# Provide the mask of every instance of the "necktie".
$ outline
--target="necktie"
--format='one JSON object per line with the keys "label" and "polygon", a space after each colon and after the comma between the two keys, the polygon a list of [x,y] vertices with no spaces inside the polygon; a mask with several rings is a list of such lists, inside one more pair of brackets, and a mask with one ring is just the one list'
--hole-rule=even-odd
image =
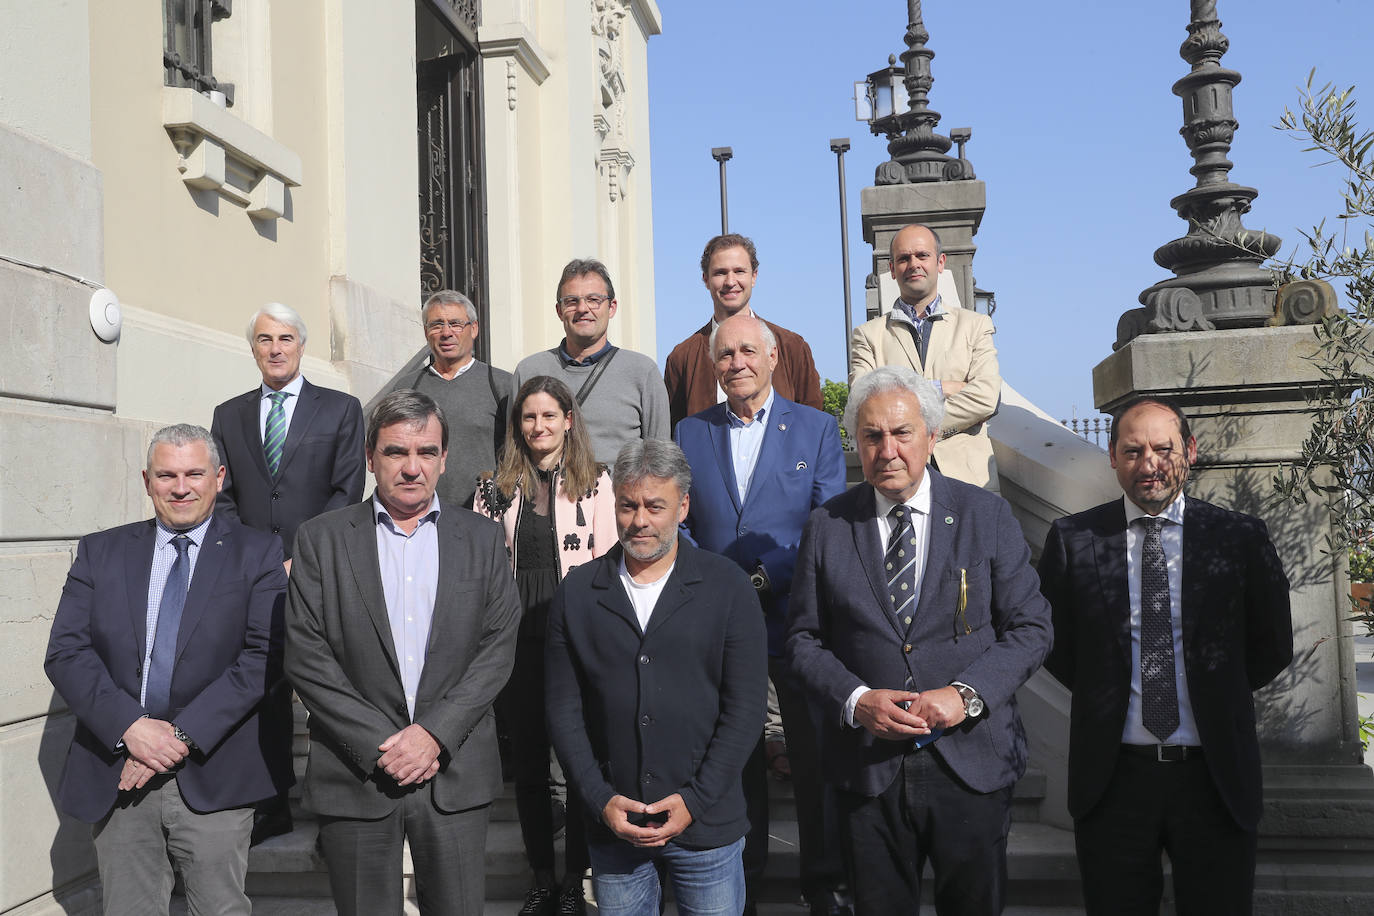
{"label": "necktie", "polygon": [[1162,519],[1144,517],[1141,521],[1145,533],[1142,554],[1140,653],[1142,700],[1142,718],[1145,728],[1163,742],[1177,729],[1179,719],[1174,657],[1174,645],[1168,577],[1161,539]]}
{"label": "necktie", "polygon": [[279,469],[283,453],[284,442],[286,435],[286,421],[284,403],[289,394],[278,391],[270,393],[269,397],[273,402],[268,414],[264,434],[264,452],[269,472],[275,477]]}
{"label": "necktie", "polygon": [[178,535],[170,541],[177,554],[168,574],[161,597],[155,638],[147,675],[145,695],[145,707],[150,715],[156,718],[166,718],[170,712],[170,690],[173,666],[180,623],[188,590],[190,574],[190,563],[188,554],[190,539],[184,535]]}
{"label": "necktie", "polygon": [[890,516],[894,521],[894,526],[888,542],[884,558],[891,609],[900,624],[908,624],[910,620],[910,608],[915,599],[915,587],[914,570],[917,542],[909,508],[903,504],[891,509]]}

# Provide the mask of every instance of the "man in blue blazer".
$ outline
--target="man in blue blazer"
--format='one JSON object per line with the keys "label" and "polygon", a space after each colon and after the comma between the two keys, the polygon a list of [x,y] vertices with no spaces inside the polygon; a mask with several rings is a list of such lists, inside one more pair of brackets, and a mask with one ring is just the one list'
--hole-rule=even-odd
{"label": "man in blue blazer", "polygon": [[1072,692],[1068,793],[1088,914],[1158,913],[1162,894],[1161,851],[1169,855],[1178,913],[1250,913],[1261,805],[1261,767],[1252,692],[1274,680],[1292,661],[1293,643],[1288,580],[1262,520],[1185,496],[1183,489],[1197,451],[1185,414],[1173,401],[1144,395],[1122,406],[1110,431],[1109,455],[1124,497],[1054,522],[1039,565],[1043,592],[1051,602],[1057,641],[1045,668]]}
{"label": "man in blue blazer", "polygon": [[559,759],[592,824],[588,836],[597,906],[607,916],[657,916],[661,897],[657,867],[666,868],[682,913],[740,913],[744,906],[743,839],[749,824],[739,776],[763,725],[766,703],[765,634],[757,600],[746,576],[729,560],[691,546],[677,535],[688,508],[692,473],[680,449],[669,441],[632,440],[620,450],[613,473],[619,543],[606,554],[571,571],[556,592],[550,609],[546,653],[546,701],[550,734]]}
{"label": "man in blue blazer", "polygon": [[199,426],[175,425],[158,431],[150,444],[144,479],[156,518],[89,535],[81,540],[55,616],[45,663],[47,674],[78,721],[58,790],[59,805],[70,816],[92,824],[106,914],[167,914],[176,870],[181,873],[193,911],[247,915],[251,909],[244,887],[254,802],[286,790],[293,781],[289,755],[263,743],[261,705],[281,677],[285,578],[279,541],[211,512],[224,471],[209,433]]}
{"label": "man in blue blazer", "polygon": [[[720,322],[711,332],[708,344],[716,379],[727,400],[679,422],[674,434],[692,469],[691,501],[685,527],[699,546],[730,558],[750,575],[764,612],[769,638],[769,670],[778,694],[797,800],[802,892],[817,915],[840,911],[835,895],[845,883],[839,847],[826,821],[814,717],[804,697],[781,663],[788,600],[801,532],[811,511],[844,490],[845,465],[837,425],[833,416],[779,396],[771,384],[778,360],[778,346],[769,325],[751,315],[737,315]],[[744,772],[744,788],[751,819],[744,855],[746,879],[750,891],[746,914],[751,912],[767,858],[769,824],[766,761],[762,735]]]}
{"label": "man in blue blazer", "polygon": [[1006,846],[1013,786],[1026,768],[1027,748],[1014,694],[1040,665],[1051,644],[1050,612],[1029,562],[1029,550],[1006,502],[994,494],[948,478],[926,467],[940,432],[943,406],[936,388],[907,367],[880,367],[855,382],[844,420],[856,439],[866,481],[812,513],[802,540],[793,583],[787,659],[817,704],[825,729],[822,739],[825,773],[834,786],[853,873],[856,912],[861,916],[917,911],[922,867],[928,858],[934,871],[934,898],[939,915],[1001,913],[1006,887]]}

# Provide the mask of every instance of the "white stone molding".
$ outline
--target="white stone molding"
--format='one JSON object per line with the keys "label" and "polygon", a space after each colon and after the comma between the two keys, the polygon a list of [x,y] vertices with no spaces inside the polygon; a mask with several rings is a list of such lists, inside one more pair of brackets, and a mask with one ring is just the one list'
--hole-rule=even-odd
{"label": "white stone molding", "polygon": [[300,186],[302,173],[301,156],[219,106],[210,99],[191,88],[163,87],[163,122],[180,156],[178,167],[186,184],[195,188],[215,191],[221,196],[246,208],[250,217],[261,220],[274,220],[284,215],[286,188]]}
{"label": "white stone molding", "polygon": [[[484,58],[509,58],[520,65],[538,85],[543,83],[551,73],[550,56],[538,43],[530,31],[521,23],[506,22],[480,27],[478,35],[479,50]],[[513,88],[510,97],[515,97]]]}
{"label": "white stone molding", "polygon": [[609,198],[612,203],[627,196],[627,183],[628,175],[634,164],[633,156],[626,150],[603,146],[599,155],[599,167],[602,174],[607,180]]}

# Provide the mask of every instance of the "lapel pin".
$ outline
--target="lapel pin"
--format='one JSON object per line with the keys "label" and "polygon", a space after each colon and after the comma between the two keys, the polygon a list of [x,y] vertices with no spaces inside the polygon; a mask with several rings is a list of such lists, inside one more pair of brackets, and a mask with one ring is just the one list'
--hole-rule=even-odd
{"label": "lapel pin", "polygon": [[216,546],[223,546],[223,544],[222,540],[217,540],[216,542]]}
{"label": "lapel pin", "polygon": [[779,423],[777,428],[781,431],[786,431],[787,427],[785,423]]}
{"label": "lapel pin", "polygon": [[946,516],[944,520],[947,525],[952,525],[954,521],[951,516]]}
{"label": "lapel pin", "polygon": [[808,467],[807,463],[803,460],[798,462],[796,466],[796,470],[802,470]]}

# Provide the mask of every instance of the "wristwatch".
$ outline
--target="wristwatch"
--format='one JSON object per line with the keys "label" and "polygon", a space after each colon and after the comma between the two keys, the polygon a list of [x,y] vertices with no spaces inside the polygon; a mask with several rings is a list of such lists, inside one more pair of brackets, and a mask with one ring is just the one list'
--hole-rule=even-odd
{"label": "wristwatch", "polygon": [[755,569],[750,576],[751,585],[753,586],[757,593],[761,595],[769,590],[771,586],[766,569],[760,560],[756,565]]}
{"label": "wristwatch", "polygon": [[[172,723],[174,737],[186,745],[189,749],[196,750],[197,746],[187,733],[174,723]],[[966,699],[965,704],[967,709],[968,703]]]}
{"label": "wristwatch", "polygon": [[956,689],[962,699],[966,718],[975,719],[981,716],[985,710],[985,703],[973,688],[964,684],[956,683],[951,685]]}

